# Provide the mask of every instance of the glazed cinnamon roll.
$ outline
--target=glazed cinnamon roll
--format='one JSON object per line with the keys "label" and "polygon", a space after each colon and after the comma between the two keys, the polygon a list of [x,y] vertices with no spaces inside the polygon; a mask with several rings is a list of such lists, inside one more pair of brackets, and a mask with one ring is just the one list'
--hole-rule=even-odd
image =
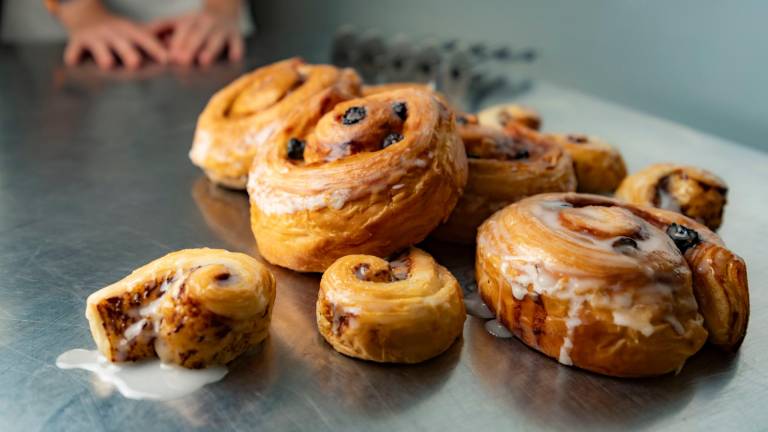
{"label": "glazed cinnamon roll", "polygon": [[342,256],[356,253],[385,256],[420,241],[451,213],[466,183],[467,163],[462,144],[456,132],[452,113],[430,93],[413,88],[381,93],[339,104],[315,122],[276,134],[253,164],[248,187],[251,205],[251,224],[260,252],[268,261],[294,270],[320,272]]}
{"label": "glazed cinnamon roll", "polygon": [[134,361],[158,356],[162,361],[190,368],[201,368],[213,365],[226,364],[267,337],[275,295],[275,279],[266,267],[247,255],[214,249],[188,249],[169,254],[138,269],[125,278],[90,295],[87,300],[86,316],[94,339],[100,352],[111,362]]}
{"label": "glazed cinnamon roll", "polygon": [[607,194],[613,193],[627,174],[626,166],[622,157],[616,148],[595,137],[578,134],[550,134],[551,138],[564,147],[573,159],[578,184],[577,191],[586,193]]}
{"label": "glazed cinnamon roll", "polygon": [[514,104],[502,104],[487,108],[479,112],[477,116],[480,124],[497,128],[504,129],[510,124],[514,124],[524,126],[535,130],[539,130],[542,122],[539,113],[530,108]]}
{"label": "glazed cinnamon roll", "polygon": [[634,204],[656,207],[681,213],[705,225],[715,231],[720,227],[727,196],[727,186],[724,181],[712,173],[696,167],[671,164],[654,164],[626,178],[616,192],[616,197]]}
{"label": "glazed cinnamon roll", "polygon": [[249,167],[257,149],[280,129],[292,126],[285,123],[286,116],[293,115],[293,121],[302,121],[301,113],[308,118],[316,114],[306,110],[307,102],[312,98],[321,97],[328,106],[344,100],[359,96],[361,83],[356,73],[350,69],[340,69],[326,65],[309,65],[296,57],[259,68],[240,78],[215,94],[199,117],[192,148],[189,155],[194,164],[202,168],[208,177],[215,183],[235,189],[245,189]]}
{"label": "glazed cinnamon roll", "polygon": [[379,362],[416,363],[432,358],[447,350],[462,333],[465,314],[461,287],[449,271],[435,262],[430,255],[416,248],[412,248],[389,260],[367,255],[351,255],[340,258],[327,269],[321,280],[316,309],[318,329],[329,344],[336,350],[348,356]]}
{"label": "glazed cinnamon roll", "polygon": [[504,325],[525,343],[564,364],[614,376],[651,376],[679,370],[687,358],[697,352],[709,337],[710,342],[728,350],[736,350],[745,336],[749,309],[745,263],[740,258],[725,248],[716,234],[694,221],[676,213],[633,205],[594,195],[568,194],[543,194],[520,201],[493,215],[479,229],[476,268],[479,293]]}
{"label": "glazed cinnamon roll", "polygon": [[443,240],[461,243],[474,243],[478,226],[494,212],[509,204],[525,197],[541,193],[575,191],[576,180],[571,159],[561,147],[537,132],[519,125],[509,124],[505,130],[477,124],[476,117],[465,114],[459,132],[465,146],[469,163],[469,177],[465,191],[447,222],[436,229],[435,236]]}

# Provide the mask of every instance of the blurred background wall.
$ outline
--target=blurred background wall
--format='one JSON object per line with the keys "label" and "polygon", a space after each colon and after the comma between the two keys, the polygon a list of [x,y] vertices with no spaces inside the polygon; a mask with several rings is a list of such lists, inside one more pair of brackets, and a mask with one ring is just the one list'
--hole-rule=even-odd
{"label": "blurred background wall", "polygon": [[260,33],[275,43],[285,43],[287,53],[301,53],[311,60],[324,60],[334,31],[341,24],[351,24],[363,28],[375,28],[385,35],[402,33],[416,37],[431,36],[536,47],[540,55],[535,67],[536,76],[679,122],[701,130],[768,151],[768,1],[764,0],[645,0],[401,0],[391,1],[339,0],[257,0],[253,7]]}

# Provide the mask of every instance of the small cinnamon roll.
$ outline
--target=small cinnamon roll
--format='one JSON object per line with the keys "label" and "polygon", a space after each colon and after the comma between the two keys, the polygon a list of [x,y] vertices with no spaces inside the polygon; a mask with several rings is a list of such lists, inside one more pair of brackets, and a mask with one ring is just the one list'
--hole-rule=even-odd
{"label": "small cinnamon roll", "polygon": [[169,254],[138,269],[125,278],[90,295],[87,300],[86,315],[94,339],[100,352],[111,362],[134,361],[158,356],[162,361],[192,368],[226,364],[267,337],[275,295],[275,279],[266,267],[247,255],[214,249],[188,249]]}
{"label": "small cinnamon roll", "polygon": [[358,253],[385,256],[422,240],[450,214],[466,184],[467,162],[462,143],[456,132],[452,113],[431,93],[415,89],[403,89],[379,93],[339,104],[325,114],[275,135],[255,160],[250,174],[248,190],[251,204],[251,225],[262,256],[270,262],[295,270],[321,272],[341,256]]}
{"label": "small cinnamon roll", "polygon": [[430,255],[416,248],[411,248],[388,261],[370,255],[351,255],[340,258],[327,269],[321,280],[316,309],[318,328],[321,334],[334,349],[348,356],[379,362],[406,363],[418,363],[439,355],[450,347],[461,336],[466,315],[460,285],[449,271],[435,262]]}
{"label": "small cinnamon roll", "polygon": [[477,116],[480,124],[497,128],[504,129],[510,124],[514,124],[524,126],[531,129],[539,130],[542,122],[539,113],[530,108],[514,104],[502,104],[487,108],[479,112]]}
{"label": "small cinnamon roll", "polygon": [[607,194],[613,193],[627,174],[626,166],[622,157],[616,148],[595,137],[578,134],[550,134],[551,138],[564,147],[573,159],[578,184],[577,191],[586,193]]}
{"label": "small cinnamon roll", "polygon": [[717,235],[698,223],[677,213],[634,205],[594,195],[570,194],[542,194],[515,203],[490,217],[479,229],[476,267],[478,288],[482,298],[509,330],[525,343],[564,364],[614,376],[651,376],[679,370],[687,359],[699,350],[706,340],[726,350],[736,350],[745,336],[749,312],[749,299],[744,261],[725,248]]}
{"label": "small cinnamon roll", "polygon": [[189,155],[193,163],[201,168],[212,181],[220,185],[236,189],[245,189],[249,167],[257,149],[279,130],[289,126],[283,121],[291,114],[301,113],[309,118],[315,114],[307,109],[308,101],[314,97],[323,97],[326,104],[331,105],[360,95],[361,82],[357,74],[350,69],[341,69],[326,65],[309,65],[296,57],[259,68],[243,76],[215,94],[208,103],[198,120],[192,148]]}
{"label": "small cinnamon roll", "polygon": [[710,172],[696,167],[672,164],[654,164],[626,178],[616,192],[616,197],[634,204],[656,207],[681,213],[705,225],[715,231],[720,227],[727,198],[727,185],[722,179]]}
{"label": "small cinnamon roll", "polygon": [[449,219],[435,231],[435,238],[461,243],[474,243],[478,226],[494,212],[513,202],[528,196],[548,192],[567,192],[576,190],[576,179],[571,158],[562,148],[536,131],[519,125],[508,124],[506,130],[478,124],[475,116],[464,114],[458,128],[467,153],[469,164],[469,177],[465,191]]}

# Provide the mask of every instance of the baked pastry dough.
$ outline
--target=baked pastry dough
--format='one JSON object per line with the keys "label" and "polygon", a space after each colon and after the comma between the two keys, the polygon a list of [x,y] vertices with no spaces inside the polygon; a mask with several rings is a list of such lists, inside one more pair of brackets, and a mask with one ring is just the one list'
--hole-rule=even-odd
{"label": "baked pastry dough", "polygon": [[414,88],[379,93],[339,104],[317,121],[277,133],[254,162],[249,180],[252,228],[262,256],[271,262],[294,270],[320,272],[342,256],[356,253],[385,256],[422,240],[449,215],[466,183],[467,163],[462,143],[456,132],[452,113],[430,93]]}
{"label": "baked pastry dough", "polygon": [[709,336],[710,342],[729,350],[737,349],[746,333],[749,305],[745,263],[726,249],[717,235],[694,221],[676,213],[633,205],[594,195],[570,194],[543,194],[517,202],[496,213],[481,226],[478,235],[476,273],[480,295],[503,324],[528,345],[566,364],[613,376],[646,376],[662,374],[680,369],[687,358],[697,352]]}
{"label": "baked pastry dough", "polygon": [[469,177],[465,191],[447,222],[436,230],[435,237],[445,240],[462,243],[474,243],[478,226],[494,212],[511,203],[528,196],[548,192],[567,192],[576,190],[576,179],[571,158],[563,149],[545,136],[531,129],[515,124],[508,124],[506,130],[477,124],[475,116],[464,115],[465,122],[457,128],[466,148],[469,165]]}
{"label": "baked pastry dough", "polygon": [[460,285],[449,271],[435,262],[430,255],[416,248],[411,248],[389,261],[369,255],[351,255],[340,258],[327,269],[321,280],[316,309],[318,328],[323,337],[338,351],[349,356],[379,362],[416,363],[435,357],[446,350],[461,336],[466,315]]}
{"label": "baked pastry dough", "polygon": [[125,278],[90,295],[87,300],[86,315],[94,339],[100,352],[109,360],[115,362],[134,361],[157,356],[163,361],[191,368],[200,368],[229,362],[253,346],[266,339],[275,297],[275,279],[266,267],[247,255],[208,248],[184,250],[171,253],[136,270]]}
{"label": "baked pastry dough", "polygon": [[671,164],[654,164],[626,178],[616,192],[616,197],[635,204],[652,206],[681,213],[705,225],[713,230],[717,230],[721,225],[724,208],[727,198],[727,186],[724,181],[712,173],[696,167]]}
{"label": "baked pastry dough", "polygon": [[564,147],[573,159],[578,184],[577,191],[587,193],[608,194],[613,193],[627,174],[626,166],[622,157],[616,148],[595,137],[578,134],[550,134],[551,138]]}
{"label": "baked pastry dough", "polygon": [[308,99],[320,97],[329,106],[341,101],[359,96],[361,83],[357,74],[350,69],[341,69],[326,65],[309,65],[297,58],[293,58],[262,67],[238,79],[214,95],[198,119],[193,145],[189,155],[194,164],[202,168],[211,180],[221,185],[237,189],[245,189],[249,167],[257,149],[281,128],[288,126],[284,121],[289,114],[293,115],[295,121],[299,121],[296,114],[312,117],[315,113],[306,111]]}
{"label": "baked pastry dough", "polygon": [[542,122],[539,113],[530,108],[514,104],[502,104],[487,108],[479,112],[477,116],[480,124],[483,125],[504,129],[510,124],[521,125],[535,130],[539,130]]}

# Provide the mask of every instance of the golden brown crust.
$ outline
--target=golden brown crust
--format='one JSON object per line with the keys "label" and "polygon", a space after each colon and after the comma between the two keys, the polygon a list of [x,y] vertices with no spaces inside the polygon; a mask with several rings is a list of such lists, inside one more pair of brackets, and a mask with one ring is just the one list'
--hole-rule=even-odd
{"label": "golden brown crust", "polygon": [[340,258],[323,274],[318,295],[316,314],[319,332],[334,349],[348,356],[379,362],[410,363],[422,362],[446,351],[462,333],[465,316],[461,287],[449,271],[435,262],[427,253],[415,248],[411,249],[389,261],[366,255],[352,255]]}
{"label": "golden brown crust", "polygon": [[249,180],[252,228],[262,255],[270,262],[299,271],[323,271],[339,257],[355,253],[385,256],[420,241],[450,214],[466,183],[467,163],[462,144],[456,132],[452,113],[430,93],[414,89],[404,89],[381,93],[339,104],[322,116],[275,135],[254,162]]}
{"label": "golden brown crust", "polygon": [[506,130],[477,124],[474,116],[464,114],[464,120],[458,129],[465,146],[469,163],[469,177],[465,191],[447,222],[436,229],[435,236],[444,240],[462,243],[474,243],[478,226],[494,212],[511,203],[528,196],[548,192],[566,192],[575,190],[576,182],[571,159],[562,148],[543,135],[531,129],[509,123]]}
{"label": "golden brown crust", "polygon": [[717,230],[722,222],[722,217],[727,198],[727,186],[724,181],[712,173],[696,167],[672,164],[654,164],[626,178],[616,192],[616,197],[634,204],[656,207],[681,213],[705,225],[713,230]]}
{"label": "golden brown crust", "polygon": [[595,137],[578,134],[551,134],[550,136],[554,141],[563,146],[573,159],[578,184],[577,191],[585,193],[607,194],[613,193],[627,174],[626,166],[622,157],[616,148]]}
{"label": "golden brown crust", "polygon": [[210,179],[218,184],[236,189],[245,189],[249,167],[258,148],[280,129],[289,126],[284,121],[289,114],[293,116],[300,107],[307,117],[315,114],[304,109],[308,100],[323,92],[329,105],[360,95],[360,79],[354,71],[325,65],[309,65],[296,57],[262,67],[243,76],[215,94],[199,117],[190,156],[194,164],[202,168]]}
{"label": "golden brown crust", "polygon": [[487,108],[479,112],[477,116],[480,124],[501,129],[505,129],[510,124],[514,124],[526,127],[535,130],[539,130],[541,126],[542,121],[538,112],[528,107],[515,104],[502,104]]}
{"label": "golden brown crust", "polygon": [[[594,195],[572,194],[543,194],[520,201],[495,214],[479,229],[476,268],[480,295],[503,324],[528,345],[566,364],[613,376],[650,376],[678,370],[705,342],[709,329],[710,341],[728,349],[736,349],[745,334],[749,307],[745,268],[742,260],[726,249],[717,235],[694,221],[672,212],[641,207]],[[673,240],[669,231],[681,225],[691,241]],[[717,298],[715,306],[707,306],[709,298]],[[736,313],[735,319],[727,319],[731,311]]]}
{"label": "golden brown crust", "polygon": [[275,296],[275,280],[267,268],[247,255],[212,249],[188,249],[169,254],[138,269],[122,280],[89,295],[86,311],[92,334],[101,353],[111,361],[134,361],[156,356],[165,362],[173,363],[192,368],[200,368],[212,365],[225,364],[266,338]]}

